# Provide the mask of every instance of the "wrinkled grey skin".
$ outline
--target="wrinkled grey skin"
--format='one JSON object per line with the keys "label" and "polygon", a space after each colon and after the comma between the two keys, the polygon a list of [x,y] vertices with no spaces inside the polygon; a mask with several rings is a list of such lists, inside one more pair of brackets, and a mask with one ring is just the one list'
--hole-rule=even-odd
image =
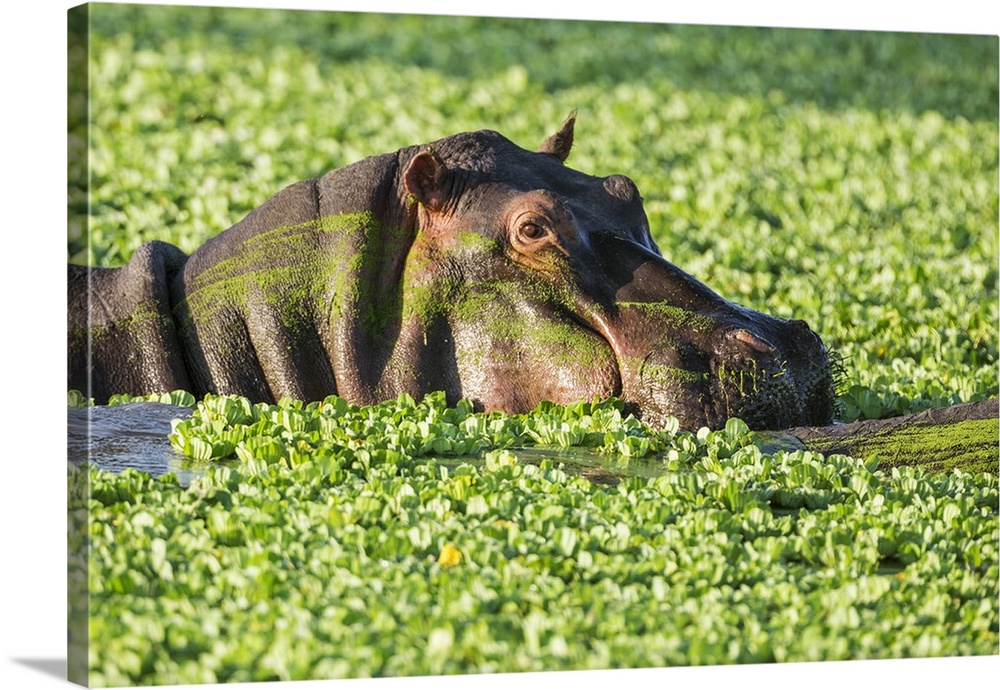
{"label": "wrinkled grey skin", "polygon": [[594,177],[565,167],[573,139],[573,118],[532,153],[491,131],[457,134],[426,145],[377,156],[288,187],[190,256],[159,241],[144,245],[121,270],[69,266],[69,385],[102,402],[112,393],[144,394],[182,388],[195,394],[234,393],[265,402],[288,396],[311,401],[335,393],[357,404],[371,404],[406,392],[416,397],[443,389],[449,400],[470,399],[481,409],[525,413],[544,400],[562,403],[616,395],[652,425],[677,416],[683,428],[719,427],[732,415],[756,429],[825,424],[833,417],[833,385],[827,349],[803,321],[785,321],[731,303],[662,258],[652,239],[638,189],[626,176]]}

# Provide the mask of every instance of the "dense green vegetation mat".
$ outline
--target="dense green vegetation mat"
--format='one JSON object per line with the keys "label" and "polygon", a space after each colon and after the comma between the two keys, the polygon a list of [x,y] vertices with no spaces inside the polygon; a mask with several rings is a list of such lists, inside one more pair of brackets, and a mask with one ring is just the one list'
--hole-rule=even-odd
{"label": "dense green vegetation mat", "polygon": [[[651,431],[611,402],[541,407],[530,415],[476,414],[468,404],[449,409],[440,395],[419,402],[404,396],[375,407],[357,408],[334,396],[320,403],[256,404],[237,397],[207,398],[170,435],[175,448],[202,460],[238,457],[239,462],[212,466],[186,489],[170,475],[157,480],[139,472],[80,471],[77,479],[90,482],[90,583],[91,683],[109,685],[569,669],[996,653],[998,645],[998,480],[995,473],[928,474],[906,466],[882,473],[875,461],[803,451],[762,453],[755,437],[738,419],[716,432]],[[656,476],[626,476],[611,486],[572,475],[548,459],[526,464],[518,447],[559,449],[584,447],[622,463],[655,462]]]}
{"label": "dense green vegetation mat", "polygon": [[[92,685],[998,653],[997,474],[877,467],[874,458],[767,451],[737,422],[713,434],[649,430],[619,415],[613,403],[544,409],[524,417],[483,417],[433,398],[358,410],[341,401],[256,407],[237,399],[204,400],[172,438],[208,469],[191,487],[129,471],[116,476],[90,468],[72,474],[81,539],[89,535],[89,564],[70,573],[89,587],[89,600],[70,602],[86,615]],[[372,155],[469,129],[492,127],[531,149],[576,108],[579,115],[571,166],[594,174],[627,173],[643,192],[653,232],[666,257],[736,302],[781,316],[804,318],[841,357],[840,418],[876,419],[998,396],[998,86],[996,37],[663,26],[91,5],[88,115],[70,120],[76,148],[89,154],[89,170],[71,170],[69,260],[120,266],[142,242],[162,238],[190,252],[287,184]],[[551,445],[599,455],[625,468],[654,465],[653,476],[626,472],[619,483],[594,483],[538,458]]]}

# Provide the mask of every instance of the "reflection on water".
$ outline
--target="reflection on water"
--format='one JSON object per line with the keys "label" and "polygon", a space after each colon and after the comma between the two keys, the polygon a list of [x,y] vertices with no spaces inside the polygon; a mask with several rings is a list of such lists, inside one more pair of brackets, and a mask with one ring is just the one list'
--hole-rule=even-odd
{"label": "reflection on water", "polygon": [[68,407],[68,425],[67,442],[69,463],[80,464],[87,461],[104,470],[119,472],[127,468],[133,468],[157,476],[169,473],[175,474],[181,484],[185,485],[204,472],[203,468],[173,450],[168,439],[173,419],[190,417],[190,408],[150,402],[138,402],[124,405],[85,407]]}
{"label": "reflection on water", "polygon": [[[655,456],[628,459],[600,453],[591,448],[582,447],[560,448],[538,447],[510,449],[520,463],[538,465],[544,460],[550,460],[555,467],[561,466],[568,475],[579,475],[598,485],[616,485],[622,478],[631,476],[652,477],[664,474],[666,470],[662,460]],[[482,469],[486,461],[480,457],[434,457],[437,464],[454,468],[461,464],[470,464]]]}

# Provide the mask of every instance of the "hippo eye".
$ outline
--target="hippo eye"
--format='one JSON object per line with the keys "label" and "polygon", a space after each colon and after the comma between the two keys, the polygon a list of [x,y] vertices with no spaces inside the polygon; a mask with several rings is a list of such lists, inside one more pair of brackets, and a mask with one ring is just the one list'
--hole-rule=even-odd
{"label": "hippo eye", "polygon": [[536,263],[540,261],[547,265],[556,258],[552,252],[567,254],[566,249],[563,245],[563,235],[572,232],[572,219],[566,208],[565,212],[556,205],[555,213],[540,212],[534,209],[527,210],[511,220],[507,230],[509,246],[514,253],[514,259]]}
{"label": "hippo eye", "polygon": [[547,234],[545,229],[539,224],[531,222],[526,222],[520,226],[520,233],[523,238],[527,240],[538,240],[543,238]]}

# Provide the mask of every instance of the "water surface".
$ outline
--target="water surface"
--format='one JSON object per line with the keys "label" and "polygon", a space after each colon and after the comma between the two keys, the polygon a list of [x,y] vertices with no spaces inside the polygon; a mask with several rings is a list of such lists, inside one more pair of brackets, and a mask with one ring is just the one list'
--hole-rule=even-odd
{"label": "water surface", "polygon": [[68,407],[67,448],[69,462],[79,465],[88,461],[102,469],[117,473],[127,468],[133,468],[157,476],[172,473],[186,486],[194,478],[204,473],[204,464],[199,465],[173,450],[168,439],[172,420],[190,417],[191,408],[150,402],[137,402],[123,405],[84,407]]}
{"label": "water surface", "polygon": [[[157,476],[174,473],[182,485],[188,485],[194,478],[203,475],[209,463],[191,460],[173,449],[169,441],[172,420],[190,417],[192,410],[186,407],[150,402],[139,402],[123,405],[68,408],[68,455],[70,463],[79,464],[88,461],[102,469],[116,473],[131,468]],[[532,447],[511,449],[523,464],[538,464],[544,459],[549,459],[570,474],[583,476],[596,484],[616,484],[624,476],[655,476],[663,473],[663,465],[654,458],[625,460],[579,447],[564,449]],[[481,469],[485,462],[481,456],[436,457],[438,464],[453,467],[463,464],[471,464]]]}

